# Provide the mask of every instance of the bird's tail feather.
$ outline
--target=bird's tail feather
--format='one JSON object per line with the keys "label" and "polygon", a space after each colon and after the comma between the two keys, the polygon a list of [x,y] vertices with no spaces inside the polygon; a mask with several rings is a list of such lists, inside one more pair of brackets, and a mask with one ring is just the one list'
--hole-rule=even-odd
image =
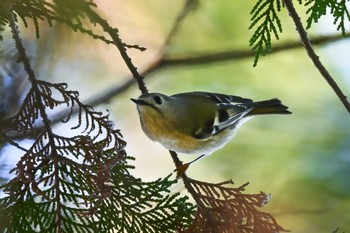
{"label": "bird's tail feather", "polygon": [[252,105],[252,109],[248,114],[248,116],[258,115],[267,114],[291,114],[291,113],[288,109],[288,107],[282,104],[280,100],[275,98],[276,99],[272,99],[263,101],[254,102],[250,103]]}

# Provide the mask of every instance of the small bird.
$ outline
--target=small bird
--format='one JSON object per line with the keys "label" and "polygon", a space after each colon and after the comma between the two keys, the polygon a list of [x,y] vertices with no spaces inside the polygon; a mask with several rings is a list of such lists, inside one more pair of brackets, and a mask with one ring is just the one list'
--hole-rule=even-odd
{"label": "small bird", "polygon": [[283,105],[279,99],[273,99],[255,102],[250,99],[244,98],[237,96],[197,91],[193,92],[182,93],[169,96],[159,93],[150,93],[141,95],[138,99],[131,99],[137,106],[142,128],[146,135],[152,140],[158,142],[167,149],[180,153],[201,155],[196,159],[189,163],[191,163],[222,148],[229,140],[233,138],[237,130],[242,124],[255,115],[274,114],[291,114],[287,106]]}

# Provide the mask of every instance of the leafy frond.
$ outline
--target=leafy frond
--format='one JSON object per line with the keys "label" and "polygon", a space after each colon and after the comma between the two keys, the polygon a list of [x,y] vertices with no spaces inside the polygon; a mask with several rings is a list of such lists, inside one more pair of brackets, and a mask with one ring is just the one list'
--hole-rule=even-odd
{"label": "leafy frond", "polygon": [[[44,104],[45,108],[44,115],[50,109],[56,108],[62,105],[71,108],[78,104],[80,118],[84,117],[84,129],[85,133],[69,137],[58,135],[52,131],[51,127],[45,127],[35,140],[33,144],[21,158],[17,165],[12,171],[16,176],[7,184],[0,187],[8,195],[0,201],[1,210],[0,217],[12,211],[13,216],[3,229],[12,232],[23,232],[21,228],[26,226],[20,223],[25,219],[32,219],[24,232],[29,232],[38,229],[42,232],[54,232],[58,229],[68,232],[71,226],[80,233],[94,222],[91,219],[81,214],[84,210],[95,208],[96,199],[102,198],[109,195],[110,189],[107,184],[111,176],[111,169],[118,163],[125,158],[124,143],[118,130],[114,130],[112,125],[107,116],[95,111],[89,106],[84,105],[79,101],[77,92],[66,90],[66,83],[53,84],[43,81],[36,80],[24,101],[22,108],[12,120],[13,124],[10,130],[24,131],[33,129],[35,123],[39,118],[43,120],[45,125],[49,124],[40,109]],[[33,205],[31,209],[35,214],[25,212],[16,219],[15,208],[26,208],[27,203]],[[19,201],[25,203],[19,205]],[[79,122],[80,127],[83,122]]]}
{"label": "leafy frond", "polygon": [[307,20],[307,28],[310,28],[313,22],[317,23],[319,19],[327,13],[327,9],[331,1],[325,0],[307,0],[304,5],[309,7],[306,12],[309,16]]}
{"label": "leafy frond", "polygon": [[190,187],[194,190],[193,197],[195,199],[198,206],[196,216],[194,221],[190,228],[180,231],[185,233],[204,232],[213,232],[213,228],[217,232],[226,232],[239,233],[243,232],[250,233],[273,233],[285,231],[276,221],[273,216],[267,213],[259,211],[257,208],[262,207],[269,202],[271,196],[261,192],[258,194],[247,194],[243,193],[248,183],[236,188],[230,187],[233,183],[231,180],[217,184],[204,182],[188,178]]}
{"label": "leafy frond", "polygon": [[[176,182],[168,177],[151,182],[145,182],[130,175],[129,171],[132,167],[127,165],[124,148],[125,144],[118,130],[114,130],[112,125],[107,116],[95,111],[89,106],[83,104],[79,101],[77,92],[67,90],[64,83],[53,84],[45,81],[36,80],[36,86],[31,89],[24,101],[23,107],[13,119],[11,130],[25,130],[32,129],[35,122],[42,117],[39,108],[38,100],[45,105],[47,109],[53,109],[63,105],[70,109],[77,106],[78,110],[78,122],[72,129],[81,130],[78,135],[68,137],[57,134],[50,130],[44,129],[20,160],[12,171],[16,176],[8,183],[0,187],[8,195],[0,200],[0,219],[8,219],[5,226],[0,224],[0,231],[5,232],[96,232],[101,229],[105,232],[114,232],[117,228],[117,232],[172,232],[180,225],[188,226],[192,219],[193,205],[189,204],[188,199],[177,194],[170,194],[169,189]],[[71,122],[66,119],[63,123]]]}
{"label": "leafy frond", "polygon": [[179,197],[179,194],[170,194],[169,189],[177,180],[170,180],[170,176],[151,182],[146,183],[139,179],[133,177],[128,174],[126,170],[116,168],[112,171],[114,183],[118,183],[118,187],[113,188],[110,196],[104,200],[102,204],[96,211],[96,215],[100,222],[97,227],[104,232],[145,232],[149,233],[168,232],[173,232],[180,226],[188,227],[192,221],[194,210],[194,206],[188,202],[188,197]]}
{"label": "leafy frond", "polygon": [[[9,24],[9,19],[11,12],[14,12],[22,21],[26,27],[32,22],[35,28],[37,37],[40,37],[39,21],[46,21],[50,27],[55,22],[57,22],[65,24],[75,31],[79,31],[88,35],[95,39],[99,39],[111,45],[112,41],[107,39],[103,35],[95,34],[92,29],[92,23],[94,23],[92,19],[88,20],[89,18],[88,12],[90,8],[94,8],[97,6],[90,0],[78,0],[72,1],[64,0],[60,1],[32,0],[20,0],[16,1],[6,1],[0,5],[0,29]],[[1,36],[0,40],[2,40]]]}
{"label": "leafy frond", "polygon": [[253,50],[256,54],[254,62],[254,66],[256,66],[259,58],[262,54],[263,57],[271,48],[272,35],[277,39],[279,39],[279,35],[282,31],[282,25],[277,13],[281,10],[281,6],[282,4],[281,0],[263,0],[261,1],[257,1],[250,13],[251,15],[251,23],[249,29],[254,29],[253,34],[249,41],[249,43]]}
{"label": "leafy frond", "polygon": [[345,25],[346,21],[350,22],[350,16],[349,7],[350,1],[348,0],[308,0],[305,2],[305,6],[308,6],[307,13],[309,16],[307,20],[307,28],[311,27],[313,23],[317,23],[320,18],[330,12],[334,18],[334,20],[333,24],[337,26],[337,30],[342,32],[343,35],[345,35]]}
{"label": "leafy frond", "polygon": [[334,24],[337,25],[337,30],[342,32],[342,33],[344,36],[346,31],[345,25],[346,21],[349,22],[350,22],[350,11],[349,13],[350,1],[348,0],[349,1],[343,0],[339,0],[341,1],[335,1],[331,10],[331,14],[333,15],[334,19]]}

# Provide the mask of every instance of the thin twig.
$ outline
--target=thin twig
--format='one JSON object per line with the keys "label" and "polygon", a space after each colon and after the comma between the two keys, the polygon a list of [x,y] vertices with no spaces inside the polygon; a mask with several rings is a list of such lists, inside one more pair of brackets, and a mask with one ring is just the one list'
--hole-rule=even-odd
{"label": "thin twig", "polygon": [[148,93],[148,91],[143,80],[144,80],[144,77],[140,75],[140,74],[135,66],[132,62],[132,59],[128,56],[125,45],[122,41],[119,36],[119,32],[117,28],[112,28],[107,21],[107,20],[104,19],[93,10],[91,8],[87,8],[86,11],[89,16],[90,17],[103,28],[103,30],[109,34],[114,42],[120,53],[122,58],[132,74],[134,79],[135,79],[142,94],[144,94]]}
{"label": "thin twig", "polygon": [[8,143],[13,146],[16,147],[16,148],[21,150],[26,153],[27,152],[29,151],[25,148],[21,146],[16,142],[12,140],[7,138],[5,134],[5,138],[6,138]]}
{"label": "thin twig", "polygon": [[16,47],[21,61],[28,76],[29,81],[34,85],[36,82],[35,74],[34,73],[33,68],[32,70],[27,54],[26,56],[26,52],[21,40],[19,33],[18,27],[16,23],[16,14],[11,9],[11,12],[9,16],[8,15],[9,23],[12,32],[12,36],[15,42]]}
{"label": "thin twig", "polygon": [[331,87],[337,95],[349,113],[350,113],[350,104],[347,99],[347,98],[331,75],[330,75],[328,71],[323,65],[319,59],[318,55],[316,54],[308,37],[305,29],[302,24],[301,20],[293,5],[292,0],[284,0],[285,5],[289,12],[289,14],[293,20],[302,42],[308,55],[314,64],[321,74]]}

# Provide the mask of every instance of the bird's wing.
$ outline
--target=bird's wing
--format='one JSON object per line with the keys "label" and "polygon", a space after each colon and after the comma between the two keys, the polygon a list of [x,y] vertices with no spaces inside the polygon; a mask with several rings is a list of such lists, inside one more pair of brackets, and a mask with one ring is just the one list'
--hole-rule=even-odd
{"label": "bird's wing", "polygon": [[211,99],[213,101],[218,104],[225,103],[229,104],[236,103],[247,103],[252,102],[252,100],[247,98],[245,98],[238,96],[221,94],[217,93],[202,92],[196,91],[198,92],[193,92],[197,95],[201,95]]}
{"label": "bird's wing", "polygon": [[251,111],[251,108],[244,105],[238,104],[224,104],[220,103],[222,104],[218,104],[218,110],[215,116],[209,121],[205,125],[198,128],[193,132],[193,136],[198,139],[206,139],[214,135],[218,134],[227,128],[232,127],[232,128],[244,117]]}
{"label": "bird's wing", "polygon": [[198,139],[205,139],[217,134],[218,134],[224,130],[229,127],[233,127],[239,121],[251,111],[250,104],[248,103],[253,103],[251,99],[244,98],[237,96],[228,95],[212,93],[202,92],[196,92],[196,94],[199,94],[211,99],[217,106],[218,110],[213,118],[204,125],[196,129],[193,133],[194,137]]}
{"label": "bird's wing", "polygon": [[219,133],[229,127],[233,127],[244,117],[251,111],[251,108],[243,104],[218,104],[219,108],[214,120],[213,129],[214,127],[213,135],[215,135]]}

